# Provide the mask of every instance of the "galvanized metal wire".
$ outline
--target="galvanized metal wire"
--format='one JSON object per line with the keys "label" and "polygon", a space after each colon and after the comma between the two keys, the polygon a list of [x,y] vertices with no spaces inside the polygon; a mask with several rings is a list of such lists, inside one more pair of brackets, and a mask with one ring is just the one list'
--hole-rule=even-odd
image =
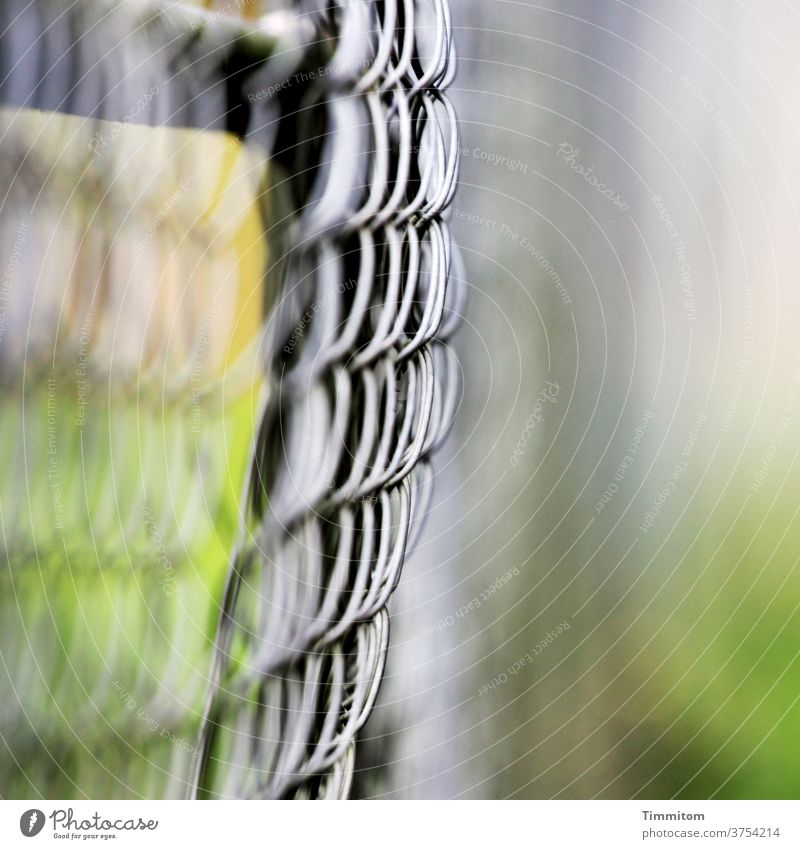
{"label": "galvanized metal wire", "polygon": [[326,70],[308,87],[297,121],[319,129],[311,144],[303,146],[291,168],[308,176],[309,194],[291,231],[287,275],[268,325],[267,369],[271,388],[254,456],[248,525],[229,574],[217,638],[213,685],[203,729],[195,792],[199,797],[342,798],[348,793],[354,766],[354,743],[374,704],[386,658],[389,632],[386,604],[399,579],[413,517],[424,512],[431,479],[425,460],[450,423],[458,394],[457,369],[447,342],[462,311],[463,288],[449,275],[454,259],[443,215],[455,192],[459,150],[456,119],[443,91],[454,71],[449,11],[445,0],[315,1],[301,7],[332,51]]}
{"label": "galvanized metal wire", "polygon": [[[279,11],[260,4],[217,1],[212,9],[171,2],[132,3],[10,0],[0,10],[0,103],[118,122],[229,131],[263,148],[291,190],[294,215],[286,215],[284,275],[267,320],[263,359],[269,393],[254,450],[246,518],[221,604],[211,681],[191,795],[203,797],[338,798],[347,795],[354,767],[354,743],[375,702],[386,658],[389,632],[386,606],[401,572],[415,517],[425,513],[433,481],[427,458],[448,428],[458,399],[458,369],[447,343],[462,312],[463,288],[449,275],[455,260],[443,215],[455,192],[459,150],[456,116],[443,93],[454,71],[449,10],[444,0],[304,0]],[[160,93],[132,112],[130,106],[147,90]],[[259,21],[248,13],[271,11]]]}

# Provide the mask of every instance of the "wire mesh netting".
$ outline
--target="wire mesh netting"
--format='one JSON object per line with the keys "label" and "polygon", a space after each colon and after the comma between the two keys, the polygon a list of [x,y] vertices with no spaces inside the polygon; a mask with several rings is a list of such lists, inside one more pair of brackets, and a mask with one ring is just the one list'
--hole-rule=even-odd
{"label": "wire mesh netting", "polygon": [[[451,419],[457,384],[451,355],[442,342],[454,328],[459,291],[446,288],[451,257],[446,226],[440,218],[454,191],[458,153],[455,119],[439,89],[447,83],[452,48],[444,4],[405,4],[404,20],[390,2],[377,20],[373,4],[342,5],[338,22],[328,11],[320,14],[321,28],[338,27],[338,43],[331,65],[363,69],[349,90],[323,80],[326,137],[317,161],[336,165],[335,173],[323,169],[314,182],[314,200],[301,220],[286,293],[271,325],[274,392],[259,433],[253,508],[260,525],[252,541],[239,552],[227,591],[219,645],[219,679],[206,724],[200,790],[225,795],[343,795],[347,790],[353,762],[353,741],[373,705],[385,658],[388,634],[385,606],[398,579],[415,502],[426,494],[411,475]],[[379,32],[377,39],[365,39],[364,32]]]}
{"label": "wire mesh netting", "polygon": [[[6,561],[3,640],[5,777],[13,795],[195,795],[203,797],[342,797],[349,791],[356,737],[374,703],[387,652],[387,601],[398,580],[410,532],[431,491],[427,458],[452,419],[458,388],[456,363],[447,343],[462,310],[463,289],[447,282],[453,259],[444,213],[455,189],[459,148],[455,116],[443,93],[453,71],[450,15],[441,1],[305,3],[270,10],[252,2],[201,10],[183,4],[12,2],[0,10],[0,96],[2,123],[3,251],[7,259],[0,361],[5,388],[4,451],[16,475],[6,475],[1,497]],[[25,499],[16,498],[14,479],[24,481]]]}

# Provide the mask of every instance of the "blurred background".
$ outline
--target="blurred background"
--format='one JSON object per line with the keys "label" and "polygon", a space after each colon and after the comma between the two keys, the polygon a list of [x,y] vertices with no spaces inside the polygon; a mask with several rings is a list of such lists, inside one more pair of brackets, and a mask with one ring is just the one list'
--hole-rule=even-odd
{"label": "blurred background", "polygon": [[357,789],[362,796],[446,798],[796,798],[800,792],[799,472],[800,396],[798,168],[800,13],[782,0],[761,3],[543,0],[453,0],[460,69],[452,92],[462,124],[462,181],[451,218],[472,300],[457,343],[465,389],[453,432],[437,461],[437,499],[392,603],[392,647],[379,707],[363,735]]}

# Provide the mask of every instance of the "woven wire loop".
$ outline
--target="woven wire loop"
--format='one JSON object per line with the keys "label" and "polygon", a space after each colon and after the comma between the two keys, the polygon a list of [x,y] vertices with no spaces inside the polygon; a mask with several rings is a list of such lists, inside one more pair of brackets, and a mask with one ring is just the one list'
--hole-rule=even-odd
{"label": "woven wire loop", "polygon": [[311,109],[324,124],[312,160],[304,164],[313,180],[310,199],[291,232],[291,248],[283,290],[269,320],[268,382],[271,387],[257,442],[251,486],[251,518],[229,575],[217,639],[213,685],[202,733],[195,793],[210,798],[342,798],[348,794],[354,766],[354,741],[374,705],[386,658],[389,631],[386,604],[398,581],[414,516],[425,512],[431,488],[427,456],[444,434],[457,403],[458,371],[447,341],[462,310],[463,289],[449,276],[453,258],[444,212],[455,192],[459,150],[455,115],[442,92],[453,73],[451,23],[445,0],[342,0],[307,4],[304,11],[335,47],[329,69],[314,85]]}

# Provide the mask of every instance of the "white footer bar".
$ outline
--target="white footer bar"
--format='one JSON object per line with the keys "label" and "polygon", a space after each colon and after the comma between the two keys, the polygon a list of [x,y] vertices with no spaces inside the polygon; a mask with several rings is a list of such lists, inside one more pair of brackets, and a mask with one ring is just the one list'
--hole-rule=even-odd
{"label": "white footer bar", "polygon": [[482,849],[573,847],[729,847],[800,848],[800,803],[791,801],[567,801],[349,802],[345,803],[102,801],[43,802],[33,801],[0,801],[0,847],[79,844],[180,848],[193,846],[238,849],[242,847],[289,847],[331,849],[360,849],[364,846],[408,846],[412,849],[478,847]]}

